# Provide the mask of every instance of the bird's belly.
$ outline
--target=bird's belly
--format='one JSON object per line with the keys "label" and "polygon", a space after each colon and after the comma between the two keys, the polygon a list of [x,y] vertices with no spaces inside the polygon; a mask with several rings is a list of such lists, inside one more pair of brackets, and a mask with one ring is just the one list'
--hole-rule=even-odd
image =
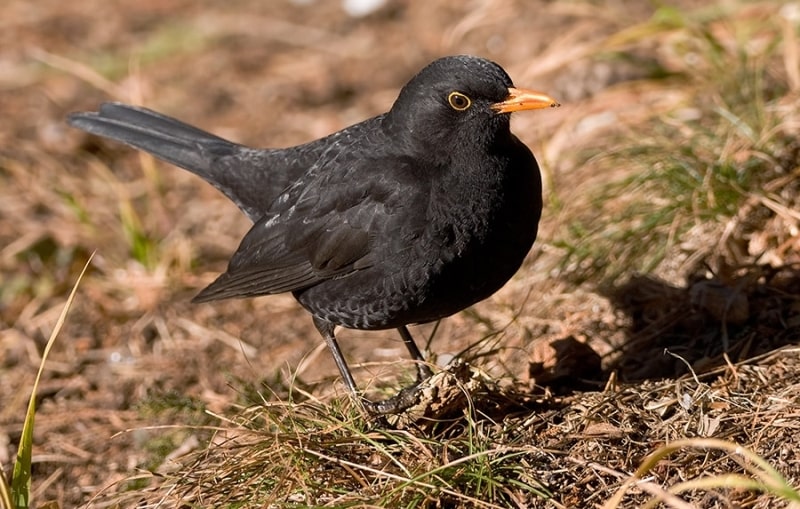
{"label": "bird's belly", "polygon": [[424,271],[411,267],[389,273],[378,267],[374,267],[355,272],[344,277],[325,281],[312,287],[293,293],[298,301],[314,315],[341,326],[363,330],[375,330],[393,328],[401,325],[422,321],[414,318],[419,312],[426,288]]}
{"label": "bird's belly", "polygon": [[401,264],[387,264],[362,270],[341,278],[329,280],[294,294],[299,302],[314,315],[344,327],[365,330],[387,329],[409,324],[430,322],[453,314],[488,297],[502,287],[520,267],[536,236],[536,223],[503,230],[460,253],[445,253],[438,250],[419,252],[417,257],[410,257]]}

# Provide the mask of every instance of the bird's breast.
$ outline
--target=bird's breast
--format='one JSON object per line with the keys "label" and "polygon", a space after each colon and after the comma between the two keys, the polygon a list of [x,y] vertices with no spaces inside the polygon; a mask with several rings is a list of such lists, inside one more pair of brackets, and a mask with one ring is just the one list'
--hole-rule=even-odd
{"label": "bird's breast", "polygon": [[[373,233],[368,265],[346,276],[324,282],[298,294],[298,299],[314,314],[339,325],[359,329],[381,329],[431,321],[448,316],[486,298],[503,286],[519,268],[535,240],[541,208],[541,186],[538,170],[531,156],[530,160],[500,162],[478,178],[468,179],[469,169],[451,168],[453,176],[461,170],[462,178],[433,180],[428,182],[424,192],[408,193],[408,202],[392,207],[386,219],[375,223],[383,228]],[[493,171],[500,178],[488,178]]]}

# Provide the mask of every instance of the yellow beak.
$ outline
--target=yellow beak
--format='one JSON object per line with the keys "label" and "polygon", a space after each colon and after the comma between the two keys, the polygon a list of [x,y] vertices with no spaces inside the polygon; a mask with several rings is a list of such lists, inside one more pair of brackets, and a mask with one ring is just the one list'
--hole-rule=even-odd
{"label": "yellow beak", "polygon": [[517,111],[539,109],[551,107],[559,107],[560,105],[555,99],[543,93],[525,89],[509,88],[509,94],[507,98],[500,102],[493,104],[492,108],[500,113],[509,113]]}

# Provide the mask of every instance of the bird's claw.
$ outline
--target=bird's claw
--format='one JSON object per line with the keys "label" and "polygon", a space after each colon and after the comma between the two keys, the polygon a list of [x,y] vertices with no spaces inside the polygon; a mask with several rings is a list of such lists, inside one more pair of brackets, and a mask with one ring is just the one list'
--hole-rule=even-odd
{"label": "bird's claw", "polygon": [[416,387],[423,382],[427,380],[433,376],[433,372],[429,365],[424,362],[417,362],[417,377],[415,386],[411,387]]}
{"label": "bird's claw", "polygon": [[[423,381],[431,376],[432,372],[424,378],[413,385],[405,388],[390,398],[380,401],[371,401],[361,397],[361,403],[363,407],[370,415],[374,417],[401,413],[407,409],[419,403],[422,390],[420,385],[422,380]],[[428,372],[430,372],[430,368],[425,367]],[[421,368],[420,375],[424,375]]]}

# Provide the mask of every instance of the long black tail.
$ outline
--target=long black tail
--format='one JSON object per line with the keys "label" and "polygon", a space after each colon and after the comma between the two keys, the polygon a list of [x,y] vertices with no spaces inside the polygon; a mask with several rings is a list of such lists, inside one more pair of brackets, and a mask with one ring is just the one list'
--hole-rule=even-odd
{"label": "long black tail", "polygon": [[198,175],[228,196],[254,222],[262,217],[269,204],[285,186],[288,175],[271,175],[267,168],[271,151],[249,149],[172,118],[144,108],[118,103],[104,103],[97,112],[74,113],[68,116],[68,124],[93,134],[113,139],[137,148]]}

